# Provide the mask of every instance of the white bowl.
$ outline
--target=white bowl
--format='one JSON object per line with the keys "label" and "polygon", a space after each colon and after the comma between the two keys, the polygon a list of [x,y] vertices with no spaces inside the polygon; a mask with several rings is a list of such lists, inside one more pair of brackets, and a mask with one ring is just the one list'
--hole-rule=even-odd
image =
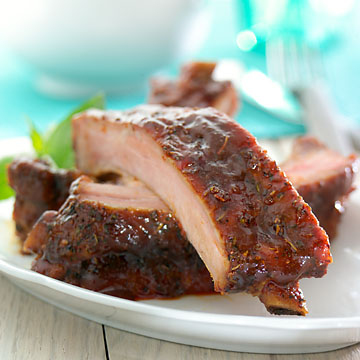
{"label": "white bowl", "polygon": [[203,0],[34,0],[0,0],[0,38],[16,53],[39,71],[38,85],[43,90],[62,95],[84,95],[98,89],[103,89],[109,92],[129,91],[140,84],[154,71],[178,59],[186,56],[200,45],[206,34],[209,22],[209,16]]}

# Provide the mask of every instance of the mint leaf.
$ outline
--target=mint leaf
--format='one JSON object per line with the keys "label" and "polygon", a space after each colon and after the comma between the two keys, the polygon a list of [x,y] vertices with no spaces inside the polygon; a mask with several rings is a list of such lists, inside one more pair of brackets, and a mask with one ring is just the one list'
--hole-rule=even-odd
{"label": "mint leaf", "polygon": [[14,195],[14,191],[12,190],[8,184],[7,173],[7,168],[9,164],[13,161],[14,157],[9,156],[1,159],[0,160],[0,200],[3,200],[8,198]]}
{"label": "mint leaf", "polygon": [[30,118],[26,116],[26,119],[28,123],[30,133],[29,135],[32,142],[33,147],[38,157],[40,157],[44,155],[44,141],[42,136],[38,131],[35,126],[33,122]]}
{"label": "mint leaf", "polygon": [[[38,131],[30,118],[27,118],[32,144],[35,151],[38,157],[46,157],[53,162],[60,168],[70,169],[70,168],[74,167],[74,155],[72,147],[71,124],[71,119],[75,114],[91,108],[105,109],[105,97],[103,93],[99,93],[76,108],[64,119],[47,133],[48,134],[43,135]],[[8,186],[7,171],[8,165],[13,161],[14,157],[10,156],[0,159],[0,200],[6,199],[14,195],[14,191]]]}
{"label": "mint leaf", "polygon": [[69,169],[74,167],[75,162],[74,159],[74,155],[72,147],[72,143],[71,120],[73,115],[91,108],[105,109],[105,97],[103,93],[100,93],[82,104],[75,109],[64,119],[47,134],[44,140],[44,153],[51,157],[59,168],[65,168]]}

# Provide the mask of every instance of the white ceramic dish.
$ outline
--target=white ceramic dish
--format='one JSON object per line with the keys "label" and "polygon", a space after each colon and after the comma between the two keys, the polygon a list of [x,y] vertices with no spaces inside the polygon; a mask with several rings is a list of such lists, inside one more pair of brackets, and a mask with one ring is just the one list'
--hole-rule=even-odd
{"label": "white ceramic dish", "polygon": [[[329,268],[328,275],[322,279],[303,279],[301,283],[310,312],[306,318],[292,317],[278,317],[269,315],[257,299],[245,294],[239,294],[227,296],[188,296],[174,300],[156,300],[137,302],[117,298],[85,290],[41,275],[29,270],[32,258],[19,255],[19,248],[13,233],[13,225],[10,219],[12,200],[0,203],[0,271],[21,288],[37,297],[54,305],[91,320],[121,329],[156,338],[197,346],[236,351],[268,353],[299,353],[327,351],[347,346],[360,341],[360,196],[360,190],[351,195],[346,213],[340,226],[338,238],[333,242],[332,249],[334,262]],[[0,142],[0,153],[10,152],[14,149],[19,149],[19,140]],[[23,142],[22,151],[28,146]]]}
{"label": "white ceramic dish", "polygon": [[37,82],[38,87],[45,92],[69,97],[90,95],[99,90],[114,93],[128,92],[143,84],[151,73],[180,59],[189,55],[201,45],[208,31],[210,20],[206,0],[105,0],[64,0],[60,1],[50,0],[10,0],[0,0],[0,39],[13,51],[38,71],[39,75]]}

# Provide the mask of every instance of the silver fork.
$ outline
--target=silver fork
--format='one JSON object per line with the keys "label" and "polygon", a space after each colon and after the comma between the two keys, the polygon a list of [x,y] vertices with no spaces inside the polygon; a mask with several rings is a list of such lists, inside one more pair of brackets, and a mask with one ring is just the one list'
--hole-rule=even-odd
{"label": "silver fork", "polygon": [[285,87],[291,90],[298,98],[303,108],[304,120],[308,133],[317,137],[328,146],[346,156],[353,151],[351,140],[343,127],[344,117],[337,110],[331,98],[329,90],[326,85],[324,79],[324,68],[321,56],[318,50],[310,47],[303,40],[290,35],[281,37],[268,41],[266,45],[266,59],[269,76],[280,83]]}

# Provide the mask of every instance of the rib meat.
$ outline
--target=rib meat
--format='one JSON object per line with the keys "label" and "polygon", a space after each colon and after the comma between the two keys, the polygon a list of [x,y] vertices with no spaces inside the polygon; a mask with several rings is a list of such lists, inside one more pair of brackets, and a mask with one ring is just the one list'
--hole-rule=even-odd
{"label": "rib meat", "polygon": [[85,177],[80,177],[72,186],[72,194],[59,211],[46,211],[30,233],[24,245],[26,249],[39,254],[32,266],[33,270],[54,278],[95,291],[131,299],[139,299],[157,297],[174,297],[186,294],[213,293],[213,284],[208,271],[193,247],[187,240],[180,226],[164,203],[155,195],[140,184],[133,186],[98,184]]}
{"label": "rib meat", "polygon": [[320,277],[324,275],[331,258],[327,236],[308,206],[297,193],[283,173],[259,146],[252,135],[229,118],[213,109],[168,108],[148,105],[124,112],[91,110],[73,118],[73,136],[78,168],[84,172],[96,176],[109,172],[130,174],[143,182],[169,206],[182,225],[188,237],[207,267],[214,281],[215,290],[220,292],[245,291],[259,296],[270,312],[305,315],[306,311],[301,292],[298,288],[298,280],[304,277]]}
{"label": "rib meat", "polygon": [[51,168],[50,164],[43,160],[23,158],[20,158],[13,161],[8,168],[8,175],[9,185],[16,191],[16,196],[13,214],[13,218],[15,222],[17,235],[24,241],[28,233],[45,210],[58,210],[68,196],[70,184],[79,176],[79,172],[70,170],[55,170]]}
{"label": "rib meat", "polygon": [[150,87],[149,103],[154,104],[161,104],[167,106],[194,107],[214,107],[230,116],[234,115],[238,107],[238,96],[234,87],[230,81],[215,81],[212,76],[216,66],[215,62],[192,62],[183,66],[181,70],[180,75],[177,81],[173,81],[159,77],[151,80]]}
{"label": "rib meat", "polygon": [[[358,158],[354,155],[343,157],[328,148],[313,137],[306,136],[297,139],[294,143],[292,153],[287,161],[281,165],[289,179],[300,194],[309,205],[330,238],[335,238],[337,230],[337,226],[341,215],[345,209],[345,203],[350,193],[354,188],[354,180],[357,169]],[[23,240],[36,221],[44,211],[53,209],[57,210],[64,201],[70,185],[70,181],[78,175],[72,170],[62,170],[54,169],[47,163],[42,160],[26,159],[22,158],[15,160],[8,171],[12,179],[12,186],[16,189],[15,216],[17,227]],[[104,182],[118,184],[129,184],[125,179],[115,174],[106,174],[97,178],[98,182]],[[69,179],[65,181],[56,181],[61,183],[61,191],[52,188],[52,182],[44,181],[44,168],[56,178]],[[39,194],[45,194],[45,200],[39,202]],[[36,184],[36,192],[29,192],[34,187],[30,184]],[[135,185],[133,181],[129,185]]]}
{"label": "rib meat", "polygon": [[331,150],[312,137],[303,137],[296,140],[294,144],[291,156],[281,167],[299,193],[310,206],[317,217],[321,225],[326,231],[331,240],[336,236],[337,228],[340,217],[344,210],[344,203],[350,193],[354,188],[353,184],[355,175],[357,171],[357,157],[353,155],[345,157]]}

